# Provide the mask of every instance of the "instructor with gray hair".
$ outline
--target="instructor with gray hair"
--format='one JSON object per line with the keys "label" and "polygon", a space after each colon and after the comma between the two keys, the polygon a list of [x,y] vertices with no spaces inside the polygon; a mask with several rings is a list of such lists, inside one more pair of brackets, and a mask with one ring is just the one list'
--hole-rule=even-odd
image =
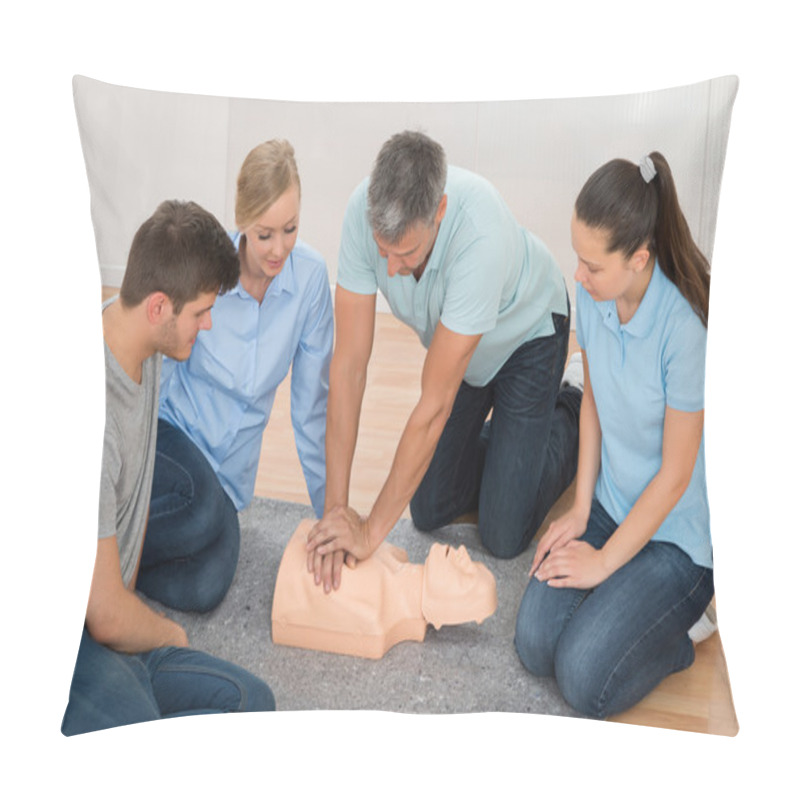
{"label": "instructor with gray hair", "polygon": [[[492,555],[510,559],[526,549],[554,502],[574,478],[582,387],[562,383],[570,326],[569,301],[561,271],[542,242],[519,225],[495,188],[483,177],[447,164],[443,148],[423,133],[405,131],[390,138],[381,149],[370,176],[357,187],[349,201],[343,225],[335,297],[336,338],[330,373],[326,441],[327,479],[324,514],[308,535],[308,567],[326,592],[338,588],[342,567],[369,557],[394,526],[409,501],[414,525],[429,532],[468,512],[478,511],[480,540]],[[367,517],[349,507],[349,485],[368,363],[373,344],[377,290],[384,295],[394,315],[414,329],[427,350],[421,378],[421,394],[401,436],[389,475]]]}

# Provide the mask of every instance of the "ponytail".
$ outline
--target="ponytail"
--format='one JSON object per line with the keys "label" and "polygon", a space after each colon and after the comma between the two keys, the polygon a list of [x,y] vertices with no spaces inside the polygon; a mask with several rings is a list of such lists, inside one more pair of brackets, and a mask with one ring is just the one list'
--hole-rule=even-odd
{"label": "ponytail", "polygon": [[710,276],[709,263],[694,241],[687,222],[680,208],[672,174],[664,155],[654,151],[638,166],[626,160],[616,159],[605,164],[592,174],[578,196],[575,206],[576,215],[585,225],[607,231],[609,236],[608,252],[620,252],[629,259],[638,248],[646,247],[657,257],[661,270],[677,287],[706,327],[708,323]]}
{"label": "ponytail", "polygon": [[710,265],[694,241],[686,219],[680,208],[672,174],[666,159],[658,152],[652,152],[650,157],[657,171],[656,179],[659,195],[659,209],[655,231],[656,253],[663,272],[678,288],[707,328],[708,320],[710,280]]}

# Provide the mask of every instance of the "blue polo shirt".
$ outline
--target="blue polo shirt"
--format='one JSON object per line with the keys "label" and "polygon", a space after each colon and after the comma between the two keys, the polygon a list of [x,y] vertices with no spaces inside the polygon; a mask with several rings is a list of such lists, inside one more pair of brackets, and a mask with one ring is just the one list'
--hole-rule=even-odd
{"label": "blue polo shirt", "polygon": [[[595,302],[579,284],[576,289],[577,339],[586,355],[602,433],[601,464],[594,495],[614,520],[621,523],[661,466],[664,419],[667,406],[679,411],[694,412],[704,409],[706,329],[687,301],[656,263],[651,279],[641,303],[630,321],[621,325],[614,300]],[[707,497],[703,436],[689,487],[652,538],[676,544],[701,566],[712,567],[709,513]]]}
{"label": "blue polo shirt", "polygon": [[387,260],[380,256],[368,218],[368,178],[352,194],[346,211],[339,254],[337,281],[344,289],[361,294],[374,294],[380,289],[395,316],[413,328],[427,349],[439,322],[455,333],[483,336],[469,363],[464,380],[472,386],[486,386],[521,343],[554,333],[551,313],[567,314],[567,299],[565,283],[555,259],[540,240],[520,226],[496,189],[485,178],[451,165],[448,170],[445,192],[449,201],[428,262],[419,282],[413,275],[388,277]]}

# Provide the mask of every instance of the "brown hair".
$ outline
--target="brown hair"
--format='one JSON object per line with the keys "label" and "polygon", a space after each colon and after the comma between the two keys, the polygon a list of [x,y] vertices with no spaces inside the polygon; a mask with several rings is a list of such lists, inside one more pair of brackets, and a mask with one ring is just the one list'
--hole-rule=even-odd
{"label": "brown hair", "polygon": [[620,252],[628,259],[639,247],[647,247],[657,258],[662,271],[677,287],[707,328],[708,319],[710,280],[710,264],[694,241],[687,222],[679,204],[674,180],[667,161],[661,153],[655,151],[649,154],[656,175],[646,182],[638,165],[624,159],[615,159],[598,168],[589,178],[577,198],[575,208],[577,218],[590,227],[606,231],[609,236],[608,252]]}
{"label": "brown hair", "polygon": [[300,180],[292,146],[288,141],[281,139],[272,139],[257,146],[250,151],[243,162],[238,175],[235,205],[235,218],[237,227],[241,230],[252,224],[288,190],[292,185],[296,185],[300,194]]}
{"label": "brown hair", "polygon": [[120,292],[120,300],[126,308],[136,306],[152,293],[158,291],[164,292],[170,299],[175,314],[179,313],[183,306],[205,292],[227,291],[235,286],[239,275],[239,258],[232,241],[216,218],[196,203],[171,200],[161,203],[151,217],[140,226],[133,239]]}

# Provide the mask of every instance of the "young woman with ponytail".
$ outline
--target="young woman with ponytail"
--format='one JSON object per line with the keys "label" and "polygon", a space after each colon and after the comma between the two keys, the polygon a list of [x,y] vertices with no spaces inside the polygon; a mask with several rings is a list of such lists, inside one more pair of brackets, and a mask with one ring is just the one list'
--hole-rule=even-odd
{"label": "young woman with ponytail", "polygon": [[573,247],[578,257],[576,297],[577,336],[583,362],[584,380],[575,499],[571,509],[551,525],[538,544],[517,621],[515,643],[523,665],[535,675],[555,677],[566,700],[585,716],[604,718],[633,706],[670,673],[687,668],[694,660],[693,641],[714,593],[703,445],[704,374],[709,295],[709,264],[695,243],[679,204],[671,170],[661,153],[653,152],[638,164],[619,159],[608,162],[590,177],[576,200],[571,229]]}

